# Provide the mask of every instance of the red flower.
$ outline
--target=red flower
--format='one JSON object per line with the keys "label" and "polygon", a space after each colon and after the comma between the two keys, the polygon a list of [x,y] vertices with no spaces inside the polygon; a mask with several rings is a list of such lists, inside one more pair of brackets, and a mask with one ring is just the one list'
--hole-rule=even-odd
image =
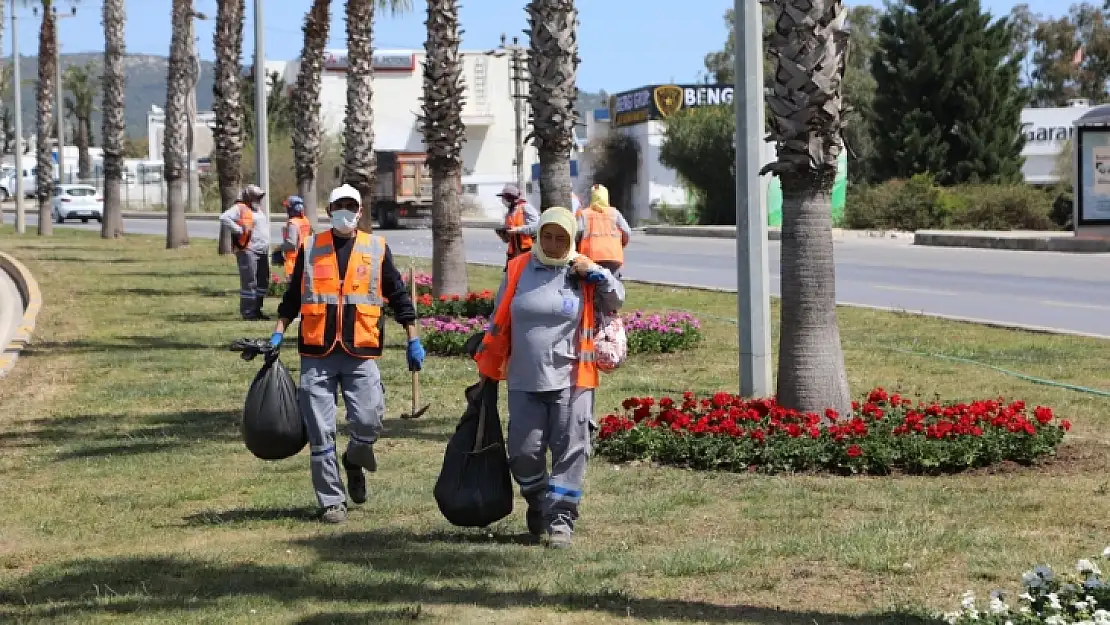
{"label": "red flower", "polygon": [[848,456],[852,458],[856,458],[862,456],[863,454],[862,448],[858,445],[853,444],[848,447],[846,452]]}
{"label": "red flower", "polygon": [[1062,429],[1066,432],[1070,431],[1072,424],[1067,420],[1062,420],[1059,427]]}

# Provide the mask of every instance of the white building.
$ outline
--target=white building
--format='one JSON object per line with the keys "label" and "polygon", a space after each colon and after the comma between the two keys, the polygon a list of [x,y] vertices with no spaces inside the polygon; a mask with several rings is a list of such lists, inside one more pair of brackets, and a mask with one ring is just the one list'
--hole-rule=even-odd
{"label": "white building", "polygon": [[[514,101],[511,95],[511,58],[480,51],[463,51],[463,78],[466,88],[463,120],[467,130],[463,154],[463,192],[477,200],[489,217],[501,217],[504,209],[496,195],[505,184],[516,182],[516,133]],[[425,151],[423,137],[418,124],[423,92],[423,64],[425,56],[423,50],[377,50],[374,55],[375,76],[373,89],[374,127],[374,147],[383,150]],[[328,50],[326,56],[321,88],[321,115],[323,128],[330,134],[342,136],[346,105],[346,50]],[[531,179],[532,165],[538,161],[533,146],[524,145],[523,171],[526,181]],[[282,74],[287,85],[295,84],[300,62],[292,61],[285,64]],[[521,123],[527,126],[528,106],[523,101]],[[276,71],[276,66],[268,61],[267,70]],[[539,186],[529,182],[529,189]]]}
{"label": "white building", "polygon": [[1022,131],[1026,139],[1025,147],[1022,153],[1025,158],[1023,173],[1026,183],[1040,185],[1053,185],[1069,174],[1060,170],[1063,163],[1062,156],[1071,146],[1071,141],[1075,134],[1074,124],[1081,116],[1092,109],[1088,100],[1078,99],[1070,102],[1068,107],[1023,109],[1021,117]]}
{"label": "white building", "polygon": [[[163,141],[165,126],[165,112],[163,108],[153,104],[147,114],[148,122],[148,161],[160,163],[163,159]],[[197,112],[194,128],[194,149],[198,158],[207,158],[212,152],[214,145],[213,129],[216,121],[214,112],[209,111]]]}

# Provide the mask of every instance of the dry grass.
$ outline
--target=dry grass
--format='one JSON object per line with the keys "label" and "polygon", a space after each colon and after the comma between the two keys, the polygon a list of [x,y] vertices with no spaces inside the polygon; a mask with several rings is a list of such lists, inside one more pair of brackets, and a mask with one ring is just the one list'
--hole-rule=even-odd
{"label": "dry grass", "polygon": [[[234,265],[205,246],[168,253],[157,239],[135,237],[115,243],[63,229],[53,239],[16,238],[4,227],[0,242],[36,272],[47,300],[35,343],[0,390],[0,622],[345,623],[821,623],[918,623],[920,612],[953,608],[963,590],[1010,586],[1023,569],[1038,561],[1065,563],[1103,548],[1110,526],[1106,451],[1109,400],[1027,382],[969,365],[890,351],[890,347],[961,356],[1076,385],[1106,386],[1110,347],[1095,341],[1015,332],[845,308],[840,316],[850,378],[857,393],[874,385],[949,398],[1006,395],[1053,406],[1076,425],[1058,460],[1045,467],[939,478],[848,478],[705,474],[646,466],[591,465],[579,539],[570,552],[548,553],[522,539],[522,511],[487,532],[453,529],[440,516],[430,495],[444,445],[461,410],[461,390],[475,375],[466,361],[431,359],[423,379],[433,410],[418,423],[390,419],[379,456],[383,468],[371,479],[372,503],[354,510],[347,526],[325,527],[310,520],[313,509],[306,454],[274,464],[253,459],[238,439],[237,418],[246,386],[256,368],[225,349],[235,337],[269,335],[270,326],[237,322]],[[605,380],[598,406],[611,410],[627,395],[736,389],[735,327],[730,296],[633,286],[629,308],[697,310],[706,322],[707,346],[686,355],[643,358]],[[408,408],[408,382],[394,328],[382,365],[392,417]],[[473,286],[494,287],[500,271],[473,269]]]}

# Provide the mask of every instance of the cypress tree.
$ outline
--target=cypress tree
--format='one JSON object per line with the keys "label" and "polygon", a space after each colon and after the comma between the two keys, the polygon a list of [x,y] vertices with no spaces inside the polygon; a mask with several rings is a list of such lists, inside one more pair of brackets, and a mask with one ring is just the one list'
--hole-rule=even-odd
{"label": "cypress tree", "polygon": [[1020,114],[1029,97],[1019,84],[1020,59],[1014,54],[1016,31],[1008,19],[996,19],[982,10],[978,0],[901,0],[880,20],[878,41],[871,65],[877,87],[873,117],[876,147],[874,166],[878,179],[905,178],[921,173],[931,173],[941,183],[1020,181],[1024,140],[1020,130]]}

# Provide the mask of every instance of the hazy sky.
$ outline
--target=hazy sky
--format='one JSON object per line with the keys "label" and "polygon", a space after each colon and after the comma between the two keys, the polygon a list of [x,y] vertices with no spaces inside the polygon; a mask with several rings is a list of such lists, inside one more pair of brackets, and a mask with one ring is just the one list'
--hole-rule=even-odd
{"label": "hazy sky", "polygon": [[[703,55],[721,47],[725,34],[723,14],[733,3],[728,0],[580,0],[580,52],[579,85],[583,90],[616,92],[658,82],[694,82],[703,70]],[[462,0],[463,46],[469,50],[486,50],[497,46],[502,33],[519,36],[526,43],[522,30],[527,27],[524,0]],[[127,51],[167,55],[170,37],[170,0],[127,0]],[[300,52],[303,17],[312,0],[264,0],[265,56],[270,60],[296,58]],[[59,21],[62,52],[102,51],[103,43],[99,0],[79,0],[77,17]],[[375,26],[375,48],[422,48],[425,34],[425,4],[416,0],[417,10],[401,17],[381,16]],[[36,55],[39,21],[28,8],[18,9],[20,54]],[[345,48],[343,0],[333,0],[331,48]],[[244,36],[245,63],[252,63],[254,40],[253,0],[247,0],[247,21]],[[197,29],[202,57],[211,60],[213,21],[198,21]],[[1067,10],[1065,0],[1029,0],[1033,12],[1059,16]],[[6,6],[2,45],[4,56],[11,55],[10,20],[11,2],[1,0]],[[1011,0],[983,0],[984,6],[996,14],[1007,13],[1015,3]],[[194,0],[195,9],[215,18],[217,0]],[[70,0],[55,0],[63,12],[69,12]],[[879,0],[866,3],[881,6]]]}

